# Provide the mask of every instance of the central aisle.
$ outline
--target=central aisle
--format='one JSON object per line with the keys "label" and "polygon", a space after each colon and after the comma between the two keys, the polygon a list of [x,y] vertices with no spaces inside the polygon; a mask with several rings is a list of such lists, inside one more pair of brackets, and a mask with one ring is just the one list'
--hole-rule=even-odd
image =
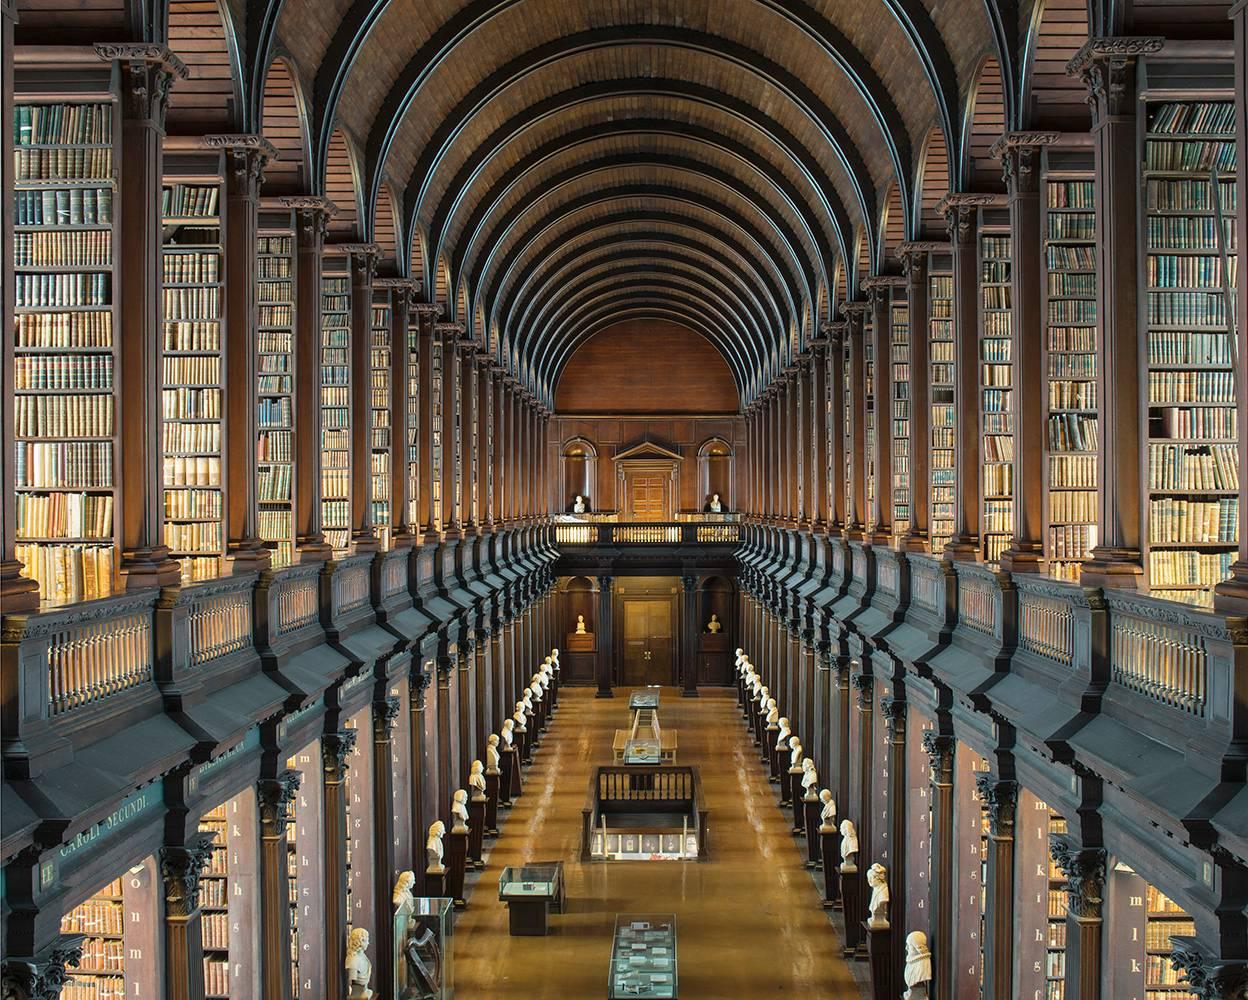
{"label": "central aisle", "polygon": [[[581,816],[592,766],[610,762],[613,730],[628,724],[627,690],[619,690],[613,699],[596,699],[591,688],[560,691],[560,708],[526,776],[525,785],[489,855],[487,868],[455,925],[455,979],[457,996],[589,1000],[604,996],[616,912],[675,912],[680,1000],[717,1000],[785,994],[809,998],[856,998],[860,996],[797,848],[804,843],[792,836],[744,728],[732,689],[703,689],[699,699],[682,699],[674,688],[663,690],[660,716],[665,726],[678,729],[679,762],[698,765],[709,812],[710,862],[578,863]],[[497,900],[497,879],[504,866],[554,859],[564,860],[568,912],[552,916],[548,937],[510,937],[505,905]]]}

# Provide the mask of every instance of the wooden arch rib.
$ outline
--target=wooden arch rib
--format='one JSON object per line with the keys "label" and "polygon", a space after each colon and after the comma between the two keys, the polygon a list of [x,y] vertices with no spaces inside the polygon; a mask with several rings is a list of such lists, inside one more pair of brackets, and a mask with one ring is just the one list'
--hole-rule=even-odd
{"label": "wooden arch rib", "polygon": [[285,57],[277,57],[271,64],[265,77],[261,109],[261,133],[278,151],[280,157],[266,168],[263,187],[264,194],[301,194],[308,190],[309,141],[306,108],[296,71]]}
{"label": "wooden arch rib", "polygon": [[455,304],[454,319],[466,325],[469,319],[470,305],[469,289],[467,283],[461,275],[458,283]]}
{"label": "wooden arch rib", "polygon": [[1004,190],[1004,183],[999,163],[991,153],[992,144],[1004,133],[1006,125],[1006,112],[1001,67],[994,57],[986,57],[977,75],[975,85],[969,96],[967,108],[962,176],[966,179],[971,192],[995,192]]}
{"label": "wooden arch rib", "polygon": [[396,214],[395,197],[392,189],[389,184],[383,184],[378,193],[373,212],[373,240],[380,248],[378,264],[379,272],[385,274],[396,274],[401,268],[399,249],[401,243]]}
{"label": "wooden arch rib", "polygon": [[919,230],[915,234],[915,238],[942,239],[945,233],[945,221],[937,211],[937,204],[950,191],[950,183],[948,149],[945,136],[939,127],[933,127],[929,132],[925,142],[921,159],[921,172],[916,186],[920,200],[915,213]]}
{"label": "wooden arch rib", "polygon": [[171,134],[195,134],[238,131],[242,123],[241,70],[231,17],[221,6],[218,0],[170,0],[168,7],[168,45],[188,67],[189,77],[171,88],[166,116],[166,130]]}
{"label": "wooden arch rib", "polygon": [[324,180],[325,195],[338,207],[338,212],[329,220],[328,235],[331,240],[350,242],[361,238],[361,202],[358,166],[353,145],[340,127],[335,130],[331,138]]}
{"label": "wooden arch rib", "polygon": [[900,187],[895,183],[890,183],[886,195],[880,229],[882,243],[881,252],[878,256],[883,273],[896,273],[900,268],[899,248],[906,238],[906,229],[903,200]]}
{"label": "wooden arch rib", "polygon": [[1050,128],[1085,132],[1090,126],[1090,111],[1085,101],[1086,89],[1081,81],[1066,74],[1065,66],[1089,36],[1087,0],[1038,0],[1034,11],[1027,47],[1020,104],[1024,128]]}

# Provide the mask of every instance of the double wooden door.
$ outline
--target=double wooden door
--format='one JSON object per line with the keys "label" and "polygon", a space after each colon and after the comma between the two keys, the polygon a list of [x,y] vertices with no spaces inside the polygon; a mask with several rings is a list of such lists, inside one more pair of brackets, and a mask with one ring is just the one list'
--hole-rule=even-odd
{"label": "double wooden door", "polygon": [[652,684],[670,685],[675,683],[673,672],[673,615],[672,600],[665,598],[626,598],[622,600],[623,636],[623,658],[620,681],[624,686],[640,686]]}
{"label": "double wooden door", "polygon": [[644,464],[623,468],[624,518],[630,521],[669,521],[674,518],[673,473],[672,464]]}

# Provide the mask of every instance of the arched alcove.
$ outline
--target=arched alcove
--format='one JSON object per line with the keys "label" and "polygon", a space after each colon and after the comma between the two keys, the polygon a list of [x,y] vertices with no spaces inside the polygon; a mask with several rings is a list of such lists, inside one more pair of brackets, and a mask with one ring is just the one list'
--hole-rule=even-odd
{"label": "arched alcove", "polygon": [[278,158],[266,166],[262,190],[265,195],[292,195],[307,192],[307,164],[310,160],[306,110],[297,72],[287,59],[279,57],[271,63],[265,77],[261,114],[262,135],[278,151]]}
{"label": "arched alcove", "polygon": [[593,443],[582,437],[576,437],[565,442],[560,451],[561,481],[561,499],[565,510],[571,512],[577,495],[585,498],[587,511],[597,510],[596,484],[598,452]]}
{"label": "arched alcove", "polygon": [[360,206],[358,161],[353,147],[342,129],[338,127],[331,135],[326,162],[325,194],[337,207],[337,213],[329,220],[328,233],[330,241],[354,241],[360,238]]}
{"label": "arched alcove", "polygon": [[731,445],[722,438],[713,437],[701,444],[698,451],[698,481],[702,509],[707,511],[714,495],[718,493],[723,512],[730,512],[733,499],[733,491],[735,454]]}
{"label": "arched alcove", "polygon": [[697,596],[698,619],[694,624],[698,636],[697,681],[699,685],[722,686],[732,682],[732,654],[737,633],[736,620],[736,586],[728,576],[713,576],[702,579]]}

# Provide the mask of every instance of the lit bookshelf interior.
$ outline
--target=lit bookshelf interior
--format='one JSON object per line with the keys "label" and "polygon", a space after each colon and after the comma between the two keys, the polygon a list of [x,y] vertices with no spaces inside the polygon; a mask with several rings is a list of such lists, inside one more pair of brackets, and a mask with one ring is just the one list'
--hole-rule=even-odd
{"label": "lit bookshelf interior", "polygon": [[980,403],[982,474],[982,507],[981,518],[984,561],[997,564],[1014,535],[1014,435],[1012,307],[1012,248],[1009,233],[986,231],[980,236],[980,356],[981,360]]}
{"label": "lit bookshelf interior", "polygon": [[420,480],[420,329],[418,315],[414,310],[410,315],[406,338],[406,361],[407,425],[404,429],[406,471],[408,486],[408,500],[407,523],[415,530],[419,524]]}
{"label": "lit bookshelf interior", "polygon": [[1234,360],[1236,356],[1232,319],[1236,260],[1234,214],[1236,197],[1233,105],[1229,102],[1162,102],[1148,105],[1144,149],[1142,207],[1146,245],[1144,318],[1148,352],[1147,420],[1147,554],[1145,566],[1149,588],[1154,595],[1204,604],[1211,603],[1212,586],[1227,576],[1238,538],[1238,465]]}
{"label": "lit bookshelf interior", "polygon": [[910,371],[910,341],[909,308],[900,289],[894,287],[892,294],[890,325],[892,376],[892,479],[893,529],[895,538],[899,538],[909,530],[911,513],[911,456],[910,423],[911,416]]}
{"label": "lit bookshelf interior", "polygon": [[348,275],[329,273],[329,264],[339,259],[331,257],[322,278],[321,349],[321,466],[322,526],[326,540],[338,557],[348,551],[351,523],[350,501],[351,457],[350,426],[350,281]]}
{"label": "lit bookshelf interior", "polygon": [[1145,1000],[1197,1000],[1197,994],[1193,992],[1182,975],[1171,966],[1170,957],[1173,950],[1171,937],[1193,937],[1196,933],[1195,924],[1179,905],[1151,885],[1145,885],[1145,906],[1146,916],[1144,950]]}
{"label": "lit bookshelf interior", "polygon": [[125,976],[126,955],[125,948],[125,912],[123,879],[119,878],[105,886],[90,898],[75,907],[61,918],[61,932],[70,935],[84,935],[81,958],[76,969],[69,970],[67,981],[60,994],[63,1000],[123,1000],[128,994]]}
{"label": "lit bookshelf interior", "polygon": [[162,194],[163,247],[162,260],[163,351],[161,360],[164,541],[179,562],[184,583],[218,577],[224,552],[222,428],[223,403],[222,336],[223,294],[221,180],[181,178],[166,182]]}
{"label": "lit bookshelf interior", "polygon": [[[1066,890],[1067,882],[1065,876],[1051,856],[1048,861],[1049,886],[1048,891],[1048,923],[1045,974],[1046,982],[1046,1000],[1065,1000],[1067,911]],[[1050,810],[1048,828],[1049,837],[1068,833],[1067,820]]]}
{"label": "lit bookshelf interior", "polygon": [[371,425],[370,430],[370,494],[374,532],[384,551],[390,548],[392,526],[391,481],[391,344],[392,314],[388,290],[377,290],[371,309],[370,374]]}
{"label": "lit bookshelf interior", "polygon": [[864,319],[863,356],[865,410],[864,427],[865,453],[864,459],[865,477],[865,498],[864,525],[869,528],[874,528],[874,501],[877,485],[875,467],[875,436],[877,421],[875,401],[874,352],[874,326],[872,319],[874,310],[867,310]]}
{"label": "lit bookshelf interior", "polygon": [[200,882],[201,932],[206,996],[210,998],[228,998],[230,994],[230,926],[229,905],[231,896],[229,862],[230,853],[227,841],[228,827],[226,808],[224,804],[207,812],[199,821],[199,832],[215,834],[208,863]]}
{"label": "lit bookshelf interior", "polygon": [[114,198],[116,179],[113,148],[115,107],[111,102],[22,102],[14,107],[14,263],[15,279],[14,421],[15,555],[24,565],[24,574],[37,582],[42,602],[70,603],[109,595],[114,590],[116,501],[114,469],[116,362],[114,272]]}
{"label": "lit bookshelf interior", "polygon": [[263,229],[258,240],[257,284],[258,290],[258,395],[257,494],[260,537],[272,547],[271,564],[277,568],[292,563],[294,544],[293,489],[294,328],[294,236],[290,229]]}
{"label": "lit bookshelf interior", "polygon": [[954,521],[955,479],[954,449],[955,445],[955,368],[953,330],[953,279],[951,273],[937,271],[937,259],[933,257],[929,285],[929,359],[930,381],[930,475],[931,505],[930,552],[934,555],[941,555],[952,534]]}
{"label": "lit bookshelf interior", "polygon": [[1081,565],[1097,542],[1098,498],[1098,416],[1097,381],[1099,349],[1097,321],[1094,192],[1094,181],[1050,176],[1046,181],[1045,265],[1046,371],[1048,390],[1046,426],[1047,524],[1046,552],[1050,574],[1068,580],[1077,580]]}
{"label": "lit bookshelf interior", "polygon": [[[431,515],[435,528],[439,530],[443,527],[446,515],[443,506],[442,482],[443,452],[442,420],[432,419],[429,434],[431,454],[430,458],[431,470],[430,484],[431,496]],[[442,413],[443,397],[443,366],[444,348],[440,337],[435,337],[432,344],[431,355],[430,388],[432,413],[438,414]]]}
{"label": "lit bookshelf interior", "polygon": [[852,355],[848,331],[846,331],[842,348],[843,374],[843,397],[841,431],[843,438],[843,471],[842,488],[844,495],[845,524],[850,525],[854,517],[853,484],[854,480],[853,471],[853,424]]}

